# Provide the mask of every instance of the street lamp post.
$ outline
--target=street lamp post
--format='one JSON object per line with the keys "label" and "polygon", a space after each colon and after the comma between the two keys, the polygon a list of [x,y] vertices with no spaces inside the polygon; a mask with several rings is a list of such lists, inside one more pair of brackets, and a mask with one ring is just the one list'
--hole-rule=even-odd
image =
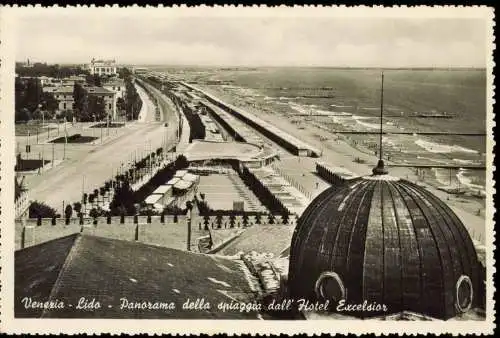
{"label": "street lamp post", "polygon": [[192,223],[191,225],[192,217],[192,209],[193,207],[191,202],[189,201],[186,202],[187,214],[187,251],[191,251],[191,231]]}
{"label": "street lamp post", "polygon": [[65,118],[65,122],[64,126],[65,130],[65,141],[63,147],[63,160],[65,160],[66,145],[67,143],[67,133],[66,124],[67,120],[66,122],[66,116]]}
{"label": "street lamp post", "polygon": [[44,168],[44,162],[45,164],[44,155],[44,145],[42,142],[42,171]]}
{"label": "street lamp post", "polygon": [[[30,132],[28,129],[27,144],[27,148],[29,148],[30,152],[31,151],[30,146]],[[29,159],[29,152],[27,151],[27,159]],[[25,149],[27,150],[29,149]]]}

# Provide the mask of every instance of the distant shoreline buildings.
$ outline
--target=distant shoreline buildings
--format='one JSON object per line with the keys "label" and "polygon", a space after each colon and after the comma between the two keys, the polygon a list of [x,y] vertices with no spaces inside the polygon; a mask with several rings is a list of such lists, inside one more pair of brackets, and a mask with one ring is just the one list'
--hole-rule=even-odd
{"label": "distant shoreline buildings", "polygon": [[103,75],[117,75],[117,70],[116,61],[114,60],[97,60],[93,58],[86,68],[89,70],[90,74],[102,76]]}
{"label": "distant shoreline buildings", "polygon": [[[58,102],[58,112],[69,111],[73,112],[75,104],[73,94],[74,86],[77,82],[82,85],[88,95],[103,98],[104,108],[107,115],[116,118],[117,112],[117,99],[125,97],[125,84],[123,80],[118,78],[117,66],[115,60],[100,60],[92,59],[90,63],[83,66],[83,69],[87,71],[92,75],[101,77],[101,86],[94,86],[87,83],[87,74],[80,74],[61,78],[46,76],[16,76],[22,80],[36,78],[42,87],[43,92],[51,93]],[[35,67],[28,59],[26,63],[18,64],[22,67]]]}

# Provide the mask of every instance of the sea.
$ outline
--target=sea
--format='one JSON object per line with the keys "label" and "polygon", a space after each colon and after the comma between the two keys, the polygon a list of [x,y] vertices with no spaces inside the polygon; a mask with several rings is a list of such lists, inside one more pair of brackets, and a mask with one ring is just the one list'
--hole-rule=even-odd
{"label": "sea", "polygon": [[[403,131],[411,134],[405,135],[384,135],[384,152],[394,163],[419,164],[454,165],[460,168],[454,170],[437,168],[429,169],[427,174],[439,185],[457,188],[481,196],[485,195],[485,170],[461,168],[460,165],[484,166],[486,162],[486,146],[487,74],[485,69],[385,69],[384,74],[383,106],[384,110],[383,131]],[[357,131],[378,132],[380,125],[381,87],[381,69],[297,68],[200,68],[161,67],[158,71],[164,71],[203,85],[220,87],[244,105],[250,105],[279,113],[306,123],[313,123],[333,131]],[[356,135],[348,138],[367,151],[377,151],[378,135]],[[484,134],[479,136],[447,135],[417,135],[416,132],[439,132]],[[450,118],[427,117],[423,118],[422,114],[431,115],[445,115]]]}

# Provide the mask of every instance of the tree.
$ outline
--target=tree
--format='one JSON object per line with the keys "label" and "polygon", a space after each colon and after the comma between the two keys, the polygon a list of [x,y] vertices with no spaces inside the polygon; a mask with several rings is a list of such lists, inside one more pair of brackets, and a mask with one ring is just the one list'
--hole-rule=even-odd
{"label": "tree", "polygon": [[61,112],[57,117],[61,119],[64,119],[69,122],[73,121],[74,113],[70,110],[65,110]]}
{"label": "tree", "polygon": [[102,87],[101,78],[98,74],[88,74],[86,77],[86,82],[89,86],[93,86]]}
{"label": "tree", "polygon": [[91,121],[92,119],[89,113],[88,106],[88,96],[86,91],[81,84],[75,83],[73,92],[74,104],[74,108],[75,114],[79,121],[86,122]]}
{"label": "tree", "polygon": [[26,67],[22,64],[16,64],[15,70],[18,75],[24,77],[26,76],[31,77],[37,77],[44,76],[56,78],[60,78],[78,75],[83,74],[88,74],[89,72],[79,66],[62,66],[57,64],[53,65],[48,65],[45,63],[35,63],[30,67]]}
{"label": "tree", "polygon": [[124,180],[119,184],[115,188],[113,199],[110,204],[110,210],[113,215],[120,215],[123,210],[127,215],[134,215],[135,211],[134,198],[134,193],[130,185],[128,180]]}
{"label": "tree", "polygon": [[41,102],[43,102],[43,108],[49,112],[52,116],[57,111],[59,107],[59,103],[52,93],[48,92],[42,92],[41,95]]}
{"label": "tree", "polygon": [[[16,77],[15,82],[15,107],[16,111],[21,111],[25,109],[29,112],[33,112],[37,108],[41,101],[42,93],[43,95],[41,83],[38,79],[34,78],[23,79]],[[22,116],[25,117],[26,115]]]}
{"label": "tree", "polygon": [[65,209],[64,214],[65,212],[65,218],[67,219],[71,218],[71,217],[73,213],[73,209],[71,205],[69,204],[68,204]]}
{"label": "tree", "polygon": [[31,115],[28,109],[26,108],[19,108],[21,109],[16,109],[15,114],[15,121],[16,123],[21,122],[25,122],[31,120]]}
{"label": "tree", "polygon": [[52,218],[57,216],[55,209],[41,202],[35,201],[30,204],[29,209],[29,217],[32,218]]}
{"label": "tree", "polygon": [[89,212],[89,216],[95,219],[96,218],[100,216],[101,214],[97,208],[92,208]]}
{"label": "tree", "polygon": [[175,165],[176,170],[179,170],[187,168],[189,165],[189,163],[187,159],[184,155],[179,155],[176,160]]}
{"label": "tree", "polygon": [[82,208],[82,204],[79,202],[75,202],[73,205],[73,210],[78,214],[80,213]]}
{"label": "tree", "polygon": [[106,191],[105,187],[101,187],[99,190],[99,192],[104,202],[104,197],[106,193]]}
{"label": "tree", "polygon": [[98,121],[102,121],[106,116],[104,98],[99,96],[91,95],[89,95],[88,100],[88,114],[95,118]]}
{"label": "tree", "polygon": [[188,212],[192,210],[193,208],[193,203],[189,200],[187,201],[186,202],[186,209]]}
{"label": "tree", "polygon": [[121,97],[120,97],[117,99],[116,106],[118,112],[122,112],[126,110],[126,105],[125,100]]}

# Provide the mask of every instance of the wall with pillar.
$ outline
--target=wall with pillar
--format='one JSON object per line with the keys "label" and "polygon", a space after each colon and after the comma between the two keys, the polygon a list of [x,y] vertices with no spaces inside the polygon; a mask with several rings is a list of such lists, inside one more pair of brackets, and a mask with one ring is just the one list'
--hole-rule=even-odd
{"label": "wall with pillar", "polygon": [[[149,219],[145,216],[127,216],[123,218],[123,224],[120,216],[108,219],[105,217],[77,219],[72,217],[66,225],[66,220],[62,218],[52,219],[18,219],[15,223],[15,250],[28,247],[76,233],[80,233],[122,240],[135,241],[162,246],[166,246],[183,250],[187,249],[187,238],[188,220],[186,215],[165,215],[162,222],[161,216],[153,216]],[[193,215],[191,222],[191,248],[196,251],[198,239],[208,234],[205,224],[211,229],[222,228],[242,228],[256,224],[282,224],[282,215],[272,215],[250,216],[243,215],[205,216]],[[289,215],[287,224],[295,225],[297,219],[295,215]]]}

